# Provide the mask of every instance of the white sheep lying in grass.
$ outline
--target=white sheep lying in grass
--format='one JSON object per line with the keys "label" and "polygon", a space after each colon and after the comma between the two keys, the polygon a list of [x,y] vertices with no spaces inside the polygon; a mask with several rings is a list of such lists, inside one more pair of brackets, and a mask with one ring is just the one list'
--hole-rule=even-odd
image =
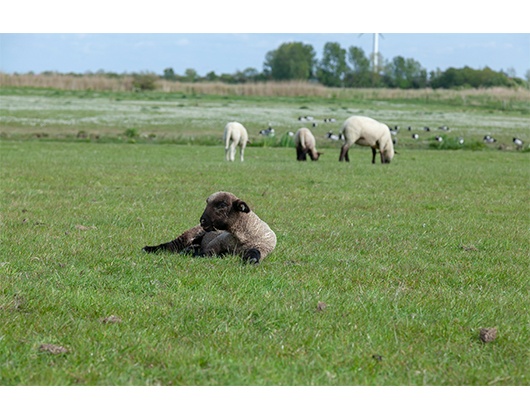
{"label": "white sheep lying in grass", "polygon": [[294,140],[297,153],[297,160],[301,161],[305,161],[308,153],[310,157],[310,159],[316,161],[322,153],[316,151],[316,141],[311,131],[306,127],[301,128],[295,133]]}
{"label": "white sheep lying in grass", "polygon": [[142,249],[150,253],[162,250],[173,252],[191,253],[195,256],[220,256],[228,254],[240,255],[245,262],[257,264],[273,251],[276,245],[276,236],[272,229],[254,213],[250,209],[246,203],[231,193],[221,191],[210,195],[206,201],[206,207],[200,219],[200,224],[189,229],[172,241],[155,246],[147,246]]}
{"label": "white sheep lying in grass", "polygon": [[225,145],[225,157],[227,161],[234,161],[235,159],[236,149],[239,145],[240,151],[240,159],[242,163],[244,160],[244,150],[248,141],[248,135],[247,131],[243,125],[238,122],[230,122],[226,124],[223,137]]}
{"label": "white sheep lying in grass", "polygon": [[345,160],[349,162],[348,150],[354,144],[371,147],[373,153],[372,163],[375,163],[376,150],[379,150],[381,157],[381,163],[390,163],[394,156],[394,149],[390,130],[386,124],[383,124],[371,118],[363,116],[351,116],[343,124],[341,132],[344,137],[344,144],[341,149],[339,161]]}

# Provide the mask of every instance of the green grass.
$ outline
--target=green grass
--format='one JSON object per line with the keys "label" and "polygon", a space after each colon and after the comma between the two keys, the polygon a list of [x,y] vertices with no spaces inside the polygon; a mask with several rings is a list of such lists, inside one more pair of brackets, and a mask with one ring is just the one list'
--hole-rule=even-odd
{"label": "green grass", "polygon": [[[1,206],[0,311],[0,385],[530,385],[529,244],[529,154],[492,151],[402,149],[391,165],[372,165],[369,148],[352,148],[350,164],[338,164],[338,150],[330,146],[318,162],[297,162],[292,148],[255,147],[247,149],[246,162],[225,163],[223,147],[152,144],[111,144],[55,142],[52,136],[47,142],[7,140],[0,141]],[[242,198],[274,229],[278,237],[277,249],[257,267],[243,265],[238,258],[200,259],[168,254],[145,255],[140,248],[172,239],[199,220],[207,196],[217,190],[228,190]],[[477,336],[482,327],[497,327],[498,339],[484,345]],[[38,350],[44,342],[65,347],[69,352],[55,356]],[[116,324],[101,321],[113,314],[122,320]],[[320,301],[327,305],[323,311],[316,310]]]}

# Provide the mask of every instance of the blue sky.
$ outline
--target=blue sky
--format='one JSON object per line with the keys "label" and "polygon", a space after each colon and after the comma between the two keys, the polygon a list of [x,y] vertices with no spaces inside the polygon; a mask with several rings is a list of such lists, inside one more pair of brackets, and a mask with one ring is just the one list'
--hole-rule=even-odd
{"label": "blue sky", "polygon": [[[373,37],[372,33],[328,34],[279,34],[275,33],[235,34],[199,34],[195,33],[167,34],[0,34],[1,71],[11,73],[52,71],[81,73],[102,70],[121,73],[128,72],[151,71],[161,75],[165,68],[171,67],[180,75],[188,68],[194,68],[201,76],[212,70],[218,74],[231,73],[251,67],[262,70],[266,53],[277,48],[284,42],[297,41],[312,45],[320,59],[325,42],[337,42],[344,48],[354,45],[360,47],[369,55],[372,51]],[[441,68],[469,66],[473,68],[491,67],[495,70],[515,70],[517,76],[523,77],[530,68],[530,34],[425,34],[383,33],[379,41],[379,50],[385,59],[389,60],[396,56],[416,59],[428,71]]]}
{"label": "blue sky", "polygon": [[[417,10],[416,2],[382,0],[378,3],[354,2],[342,13],[344,1],[329,0],[324,3],[308,3],[271,0],[262,3],[234,0],[219,2],[203,0],[198,7],[152,0],[141,8],[130,2],[93,0],[88,7],[65,9],[59,1],[35,2],[28,0],[22,4],[8,4],[3,7],[0,38],[0,71],[10,73],[53,71],[82,73],[102,70],[120,73],[150,71],[160,74],[169,66],[182,75],[187,68],[193,68],[202,76],[211,71],[230,74],[251,67],[262,71],[266,53],[277,48],[284,42],[296,41],[312,45],[320,59],[325,42],[337,42],[344,48],[359,46],[369,55],[372,50],[373,32],[382,32],[378,49],[386,60],[399,56],[416,59],[428,71],[453,67],[491,68],[495,70],[512,70],[522,79],[530,68],[530,27],[524,11],[517,0],[505,0],[502,7],[490,11],[482,4],[474,8],[461,1],[449,0],[431,5],[429,9]],[[23,19],[6,19],[6,16],[24,16]],[[30,17],[25,11],[29,8],[33,9]],[[483,30],[502,31],[490,33]]]}

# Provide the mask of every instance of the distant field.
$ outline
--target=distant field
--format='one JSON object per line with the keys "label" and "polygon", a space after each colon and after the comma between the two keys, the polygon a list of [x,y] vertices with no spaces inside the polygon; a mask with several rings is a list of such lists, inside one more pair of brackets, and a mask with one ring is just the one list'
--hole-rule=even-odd
{"label": "distant field", "polygon": [[[403,100],[376,101],[293,98],[183,97],[179,95],[119,95],[98,92],[2,91],[0,158],[1,193],[0,314],[0,385],[530,385],[529,249],[530,153],[515,151],[510,136],[530,137],[523,108],[502,111],[486,106],[453,109],[446,103],[419,103]],[[206,196],[217,190],[229,190],[247,201],[253,210],[276,231],[279,246],[258,266],[245,266],[238,258],[198,259],[180,255],[142,253],[141,247],[167,241],[198,222]],[[482,144],[483,133],[489,132],[500,140],[479,150],[436,150],[430,147],[434,134],[423,133],[419,144],[400,137],[397,158],[389,165],[372,164],[369,148],[353,147],[349,164],[338,162],[338,144],[323,139],[325,131],[338,129],[343,118],[354,112],[375,117],[389,124],[451,126],[451,133]],[[318,162],[297,162],[292,147],[272,147],[279,139],[264,141],[256,135],[244,162],[225,163],[220,134],[227,119],[244,120],[254,133],[272,123],[278,132],[297,129],[299,115],[337,118],[337,124],[320,124],[315,130],[324,153]],[[486,344],[479,339],[480,328],[497,327],[497,339]]]}
{"label": "distant field", "polygon": [[[53,89],[15,88],[2,88],[0,94],[3,106],[0,110],[0,138],[17,140],[40,139],[105,142],[136,142],[190,144],[220,144],[224,125],[230,120],[241,121],[248,129],[254,145],[261,145],[265,140],[257,133],[271,124],[277,135],[266,143],[274,146],[288,132],[307,125],[314,133],[321,148],[338,147],[338,144],[326,139],[327,132],[338,133],[344,120],[354,114],[371,116],[391,126],[399,125],[398,147],[427,148],[440,133],[449,141],[463,136],[467,144],[481,142],[485,134],[493,135],[498,141],[489,148],[508,150],[514,149],[512,139],[517,136],[530,144],[530,91],[495,90],[451,92],[423,91],[417,92],[380,90],[337,92],[328,89],[329,97],[310,97],[306,96],[288,97],[221,95],[151,92],[144,93],[92,91],[64,91]],[[308,115],[314,118],[314,122],[299,122],[298,117]],[[444,125],[450,128],[450,132],[442,132],[437,128]],[[324,118],[335,118],[335,123],[323,123]],[[415,132],[419,134],[420,140],[412,140],[411,135]],[[422,131],[428,125],[433,131]]]}

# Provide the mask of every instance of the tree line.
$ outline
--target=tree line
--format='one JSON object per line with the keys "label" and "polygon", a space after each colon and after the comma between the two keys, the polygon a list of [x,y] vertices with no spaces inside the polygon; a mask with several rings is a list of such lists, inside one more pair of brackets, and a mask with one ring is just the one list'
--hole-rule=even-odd
{"label": "tree line", "polygon": [[336,42],[329,42],[324,45],[322,58],[318,60],[313,46],[299,42],[282,43],[278,48],[267,53],[261,72],[252,67],[230,74],[217,75],[213,70],[202,77],[193,69],[186,69],[183,75],[176,74],[172,68],[166,68],[161,77],[167,80],[191,82],[210,81],[219,81],[227,83],[242,83],[266,81],[279,81],[300,80],[316,82],[328,87],[379,87],[409,89],[430,88],[486,87],[499,86],[514,87],[519,86],[528,87],[530,82],[530,69],[526,75],[527,81],[516,77],[513,70],[497,72],[487,67],[477,70],[469,67],[459,68],[451,67],[443,71],[439,69],[429,72],[415,59],[398,56],[386,61],[379,52],[378,57],[367,56],[361,48],[352,45],[346,49]]}

